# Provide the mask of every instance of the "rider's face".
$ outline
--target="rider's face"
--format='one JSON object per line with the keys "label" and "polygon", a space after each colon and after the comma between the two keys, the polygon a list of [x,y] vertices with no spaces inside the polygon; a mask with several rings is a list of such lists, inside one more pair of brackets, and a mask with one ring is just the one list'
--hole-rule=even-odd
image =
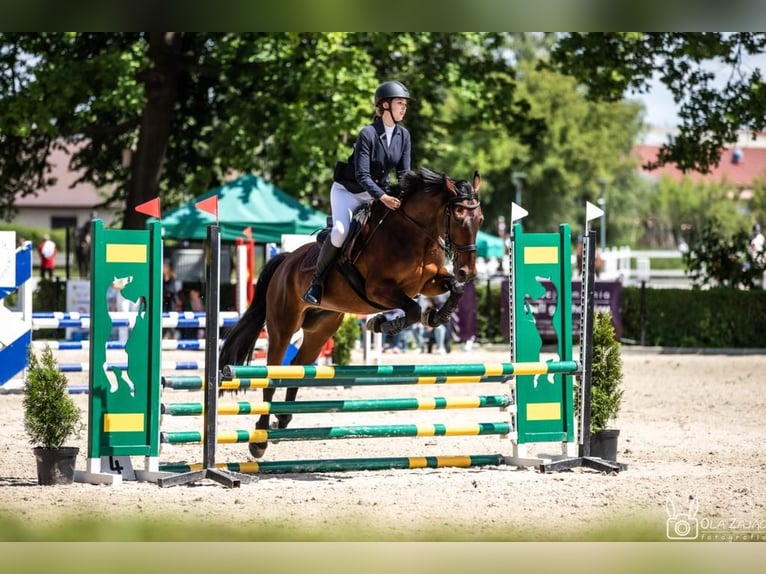
{"label": "rider's face", "polygon": [[391,100],[391,114],[395,122],[400,122],[406,114],[408,103],[407,99],[403,98],[395,98]]}

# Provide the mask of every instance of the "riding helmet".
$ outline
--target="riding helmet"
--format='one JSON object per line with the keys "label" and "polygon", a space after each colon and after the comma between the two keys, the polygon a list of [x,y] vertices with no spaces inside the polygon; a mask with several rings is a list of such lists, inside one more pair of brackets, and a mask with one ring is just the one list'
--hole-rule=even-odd
{"label": "riding helmet", "polygon": [[375,92],[374,100],[376,106],[379,105],[382,100],[397,98],[412,99],[406,86],[400,82],[396,81],[388,81],[379,85]]}

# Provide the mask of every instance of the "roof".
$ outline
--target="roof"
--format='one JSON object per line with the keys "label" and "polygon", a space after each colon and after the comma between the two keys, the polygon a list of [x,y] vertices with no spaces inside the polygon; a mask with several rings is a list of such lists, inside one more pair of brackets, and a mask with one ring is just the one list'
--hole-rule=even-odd
{"label": "roof", "polygon": [[70,157],[65,151],[59,149],[51,151],[49,158],[51,165],[51,171],[50,176],[56,178],[57,182],[43,190],[38,190],[37,195],[33,194],[16,198],[15,203],[16,207],[53,208],[59,207],[76,208],[91,208],[103,202],[104,198],[97,188],[88,182],[79,183],[73,187],[74,182],[82,175],[82,170],[75,171],[69,170]]}
{"label": "roof", "polygon": [[[646,170],[641,168],[642,173],[652,176],[658,177],[666,175],[679,182],[686,176],[694,181],[709,181],[713,182],[728,181],[740,187],[750,187],[756,177],[766,177],[766,148],[759,146],[737,146],[724,149],[718,166],[711,168],[710,174],[703,174],[692,171],[684,173],[673,165],[666,165],[653,170]],[[634,151],[641,165],[656,159],[660,146],[656,145],[636,145]],[[734,160],[739,156],[739,161]]]}

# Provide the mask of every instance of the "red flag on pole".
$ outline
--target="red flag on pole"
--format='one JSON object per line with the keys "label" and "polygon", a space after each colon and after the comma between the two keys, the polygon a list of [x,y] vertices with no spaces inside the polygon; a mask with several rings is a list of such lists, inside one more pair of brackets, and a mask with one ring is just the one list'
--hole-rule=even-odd
{"label": "red flag on pole", "polygon": [[153,199],[138,205],[134,208],[137,212],[145,214],[158,219],[160,218],[160,201],[159,197]]}
{"label": "red flag on pole", "polygon": [[249,226],[243,230],[243,234],[247,239],[248,241],[252,241],[253,238],[252,233],[252,228]]}
{"label": "red flag on pole", "polygon": [[213,195],[213,196],[195,203],[195,207],[200,210],[207,212],[213,215],[218,218],[218,195]]}

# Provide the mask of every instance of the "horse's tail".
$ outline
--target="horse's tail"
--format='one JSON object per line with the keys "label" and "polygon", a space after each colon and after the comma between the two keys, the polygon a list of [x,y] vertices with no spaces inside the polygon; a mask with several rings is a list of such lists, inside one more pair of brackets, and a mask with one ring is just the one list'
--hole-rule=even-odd
{"label": "horse's tail", "polygon": [[253,353],[256,342],[265,324],[266,318],[266,296],[270,281],[275,271],[285,258],[285,254],[279,254],[271,259],[263,268],[256,283],[253,300],[246,311],[227,335],[219,356],[219,364],[222,369],[226,365],[241,365],[249,363]]}

